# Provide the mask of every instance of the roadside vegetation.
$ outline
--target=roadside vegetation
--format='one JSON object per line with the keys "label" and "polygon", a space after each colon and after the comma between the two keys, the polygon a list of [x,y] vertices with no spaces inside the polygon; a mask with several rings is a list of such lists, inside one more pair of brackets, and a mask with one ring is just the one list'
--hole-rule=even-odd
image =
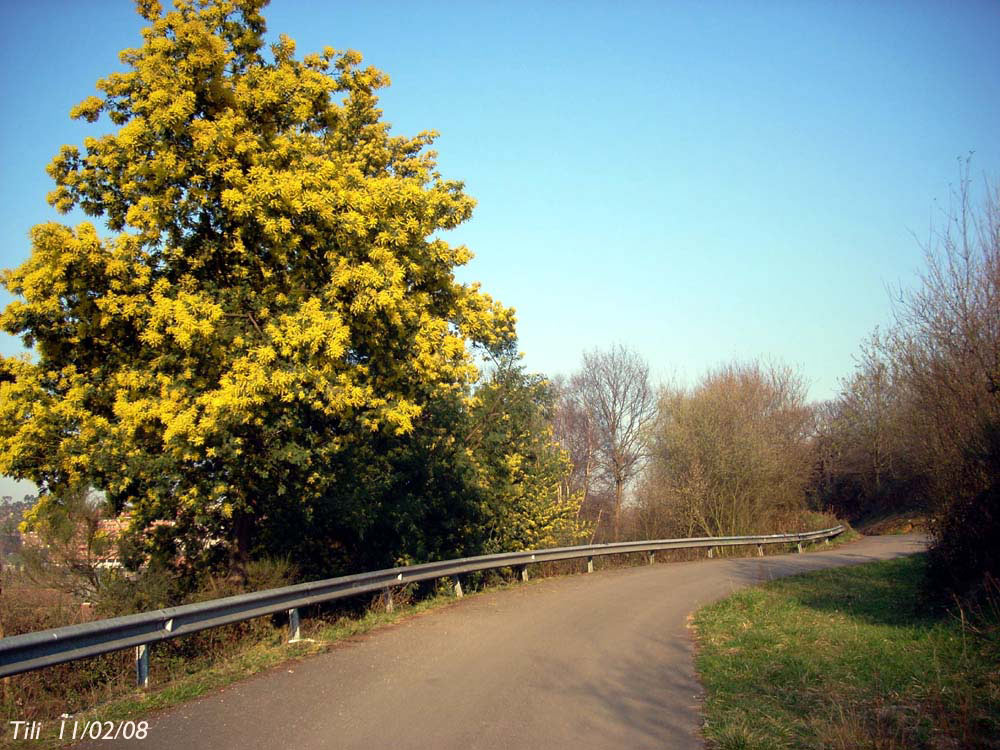
{"label": "roadside vegetation", "polygon": [[[247,677],[281,665],[293,670],[295,660],[330,650],[334,645],[412,616],[457,603],[449,581],[443,579],[393,589],[393,610],[388,612],[381,594],[304,609],[301,624],[302,642],[288,643],[287,621],[282,617],[265,617],[154,644],[151,651],[151,685],[146,691],[135,688],[133,654],[130,649],[18,675],[0,681],[0,722],[37,720],[50,723],[65,713],[80,721],[89,720],[111,721],[137,719],[206,694]],[[22,575],[8,569],[5,582],[9,606],[4,613],[7,622],[21,633],[84,621],[74,597],[40,589]],[[462,577],[466,597],[524,584],[513,570],[486,571]],[[292,574],[285,560],[252,565],[246,591],[283,585]],[[529,585],[546,577],[582,574],[582,560],[531,565]],[[188,601],[232,595],[243,590],[241,581],[212,579]],[[594,570],[647,565],[645,554],[598,556]],[[705,549],[659,551],[656,558],[657,565],[705,558]],[[7,734],[0,735],[0,747],[45,748],[61,745],[50,733],[39,740],[13,742]],[[145,596],[153,596],[170,581],[148,576],[131,589],[132,597],[142,588]],[[858,538],[850,528],[827,545],[821,542],[804,545],[804,550],[823,550]],[[717,557],[756,555],[753,546],[717,549]],[[764,549],[767,555],[789,553],[795,545],[768,545]],[[835,519],[817,514],[812,520],[816,526],[831,526]],[[126,600],[116,605],[127,611],[144,608]]]}
{"label": "roadside vegetation", "polygon": [[959,606],[943,611],[928,607],[922,592],[927,558],[923,555],[795,576],[743,591],[699,611],[694,620],[697,637],[697,667],[706,689],[704,735],[717,750],[763,750],[876,748],[880,750],[970,750],[1000,747],[1000,591],[994,586],[981,605],[971,609]]}
{"label": "roadside vegetation", "polygon": [[962,165],[949,205],[939,216],[934,230],[924,245],[925,263],[917,287],[893,291],[893,325],[873,333],[860,349],[856,372],[844,381],[841,396],[818,410],[814,442],[816,471],[812,491],[819,504],[853,520],[892,515],[925,515],[932,543],[928,559],[926,591],[945,605],[956,595],[971,600],[983,594],[989,580],[1000,578],[1000,183],[974,180],[968,159]]}

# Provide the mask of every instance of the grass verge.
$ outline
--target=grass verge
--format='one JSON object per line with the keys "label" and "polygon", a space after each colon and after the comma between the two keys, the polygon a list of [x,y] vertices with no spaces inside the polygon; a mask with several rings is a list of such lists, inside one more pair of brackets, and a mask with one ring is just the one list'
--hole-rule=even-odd
{"label": "grass verge", "polygon": [[1000,601],[978,612],[931,613],[920,605],[919,589],[925,563],[923,555],[796,576],[744,591],[699,611],[694,618],[698,645],[696,665],[706,689],[704,734],[710,747],[725,750],[808,748],[951,749],[1000,748]]}

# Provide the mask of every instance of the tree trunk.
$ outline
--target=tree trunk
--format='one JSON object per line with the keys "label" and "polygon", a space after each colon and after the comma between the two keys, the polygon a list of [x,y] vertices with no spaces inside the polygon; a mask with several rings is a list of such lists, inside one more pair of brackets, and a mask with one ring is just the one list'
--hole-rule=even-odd
{"label": "tree trunk", "polygon": [[614,541],[620,541],[620,513],[622,502],[624,480],[620,477],[615,477],[615,484],[614,517],[614,526],[613,531],[614,537]]}
{"label": "tree trunk", "polygon": [[232,562],[234,570],[238,572],[246,582],[246,566],[249,561],[254,522],[253,517],[245,512],[239,512],[234,516],[235,558]]}

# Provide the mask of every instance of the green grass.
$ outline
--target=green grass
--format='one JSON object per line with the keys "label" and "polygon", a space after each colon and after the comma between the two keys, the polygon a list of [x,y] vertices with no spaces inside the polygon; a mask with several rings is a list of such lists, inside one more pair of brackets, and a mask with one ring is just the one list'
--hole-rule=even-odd
{"label": "green grass", "polygon": [[699,611],[695,618],[698,646],[697,667],[706,689],[704,733],[711,747],[727,750],[802,748],[924,748],[933,749],[1000,748],[1000,603],[987,612],[934,614],[921,605],[919,590],[925,562],[922,556],[794,576],[744,591]]}

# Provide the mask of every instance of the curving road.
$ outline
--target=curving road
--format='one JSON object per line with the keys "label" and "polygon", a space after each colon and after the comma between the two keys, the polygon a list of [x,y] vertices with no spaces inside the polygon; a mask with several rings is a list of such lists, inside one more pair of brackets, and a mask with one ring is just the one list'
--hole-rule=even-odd
{"label": "curving road", "polygon": [[555,579],[473,597],[372,633],[322,655],[286,664],[207,697],[153,716],[142,749],[213,748],[224,749],[411,748],[442,750],[476,748],[702,748],[698,733],[700,688],[693,669],[693,645],[687,629],[687,615],[697,608],[746,585],[793,573],[891,558],[920,551],[925,544],[920,536],[867,537],[829,551],[761,558],[721,559],[630,568]]}

